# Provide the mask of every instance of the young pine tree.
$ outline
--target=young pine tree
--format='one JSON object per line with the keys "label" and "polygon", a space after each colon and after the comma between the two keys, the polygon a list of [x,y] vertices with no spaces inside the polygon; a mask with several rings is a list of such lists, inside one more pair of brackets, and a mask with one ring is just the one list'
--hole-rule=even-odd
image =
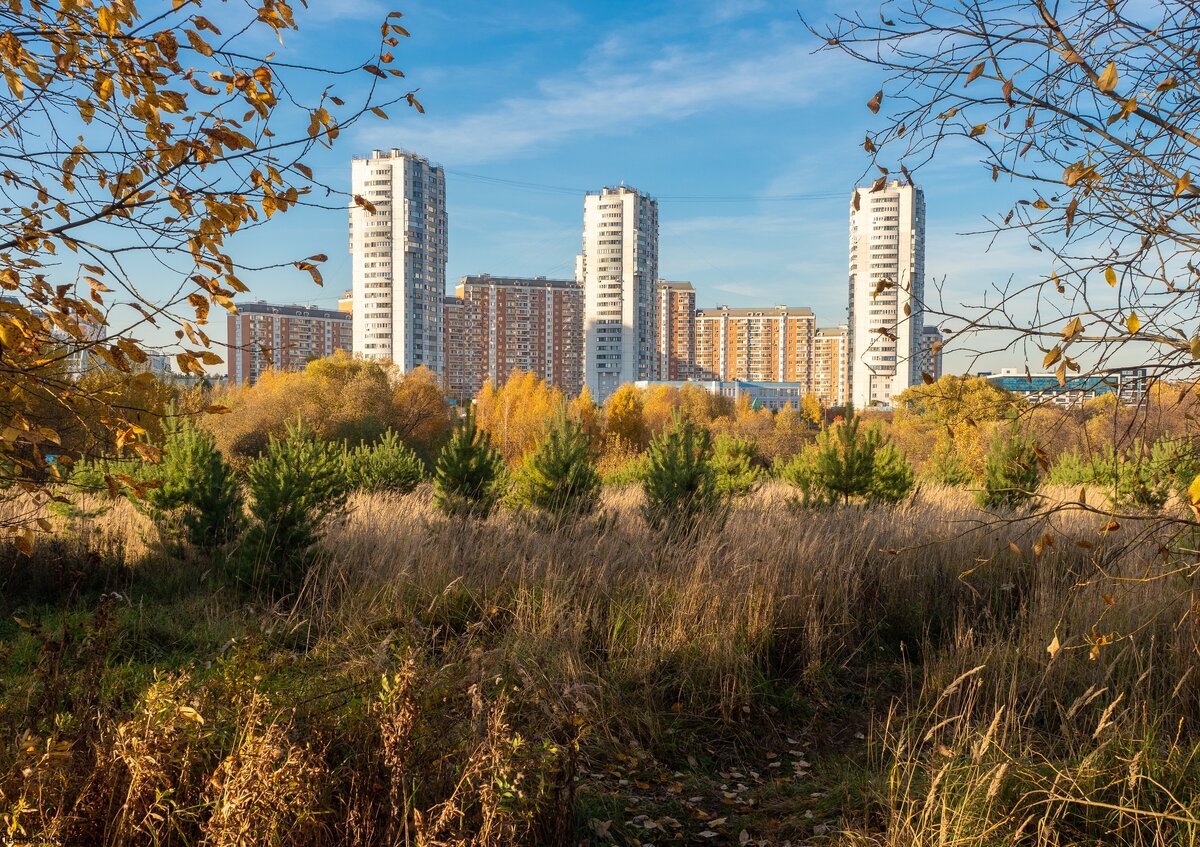
{"label": "young pine tree", "polygon": [[725,496],[744,496],[751,491],[762,476],[762,470],[756,463],[758,456],[757,445],[753,439],[738,437],[723,433],[714,440],[712,463],[718,490]]}
{"label": "young pine tree", "polygon": [[526,457],[517,477],[515,499],[521,505],[539,512],[556,524],[593,513],[598,501],[601,483],[590,438],[582,423],[561,413],[554,421],[546,435]]}
{"label": "young pine tree", "polygon": [[347,492],[342,451],[338,445],[318,441],[309,425],[299,421],[288,426],[285,439],[272,438],[265,454],[250,463],[247,476],[251,498],[250,509],[254,522],[246,536],[243,547],[246,564],[253,569],[250,578],[254,584],[272,587],[291,586],[302,577],[310,562],[312,549],[321,536],[321,522],[326,515],[339,511],[345,503]]}
{"label": "young pine tree", "polygon": [[847,419],[821,433],[815,458],[815,472],[820,483],[830,495],[848,504],[851,499],[868,496],[872,488],[875,455],[883,442],[877,430],[869,429],[864,432],[860,430],[861,418],[851,413]]}
{"label": "young pine tree", "polygon": [[466,416],[459,424],[439,454],[434,475],[435,502],[444,513],[452,517],[473,517],[486,518],[492,511],[502,493],[504,472],[503,457],[491,445],[489,435],[477,428],[473,412],[469,410]]}
{"label": "young pine tree", "polygon": [[352,490],[366,492],[387,492],[399,494],[409,493],[419,485],[424,475],[425,467],[419,456],[401,440],[398,434],[389,428],[374,444],[361,444],[352,450],[347,450],[344,459],[348,484]]}
{"label": "young pine tree", "polygon": [[237,535],[243,520],[243,501],[239,482],[217,448],[213,434],[199,428],[189,419],[168,428],[161,463],[150,473],[159,479],[161,486],[147,491],[146,500],[153,518],[161,526],[177,527],[174,519],[178,518],[186,540],[195,547],[210,550],[233,539]]}
{"label": "young pine tree", "polygon": [[1017,508],[1026,504],[1037,490],[1040,480],[1040,470],[1033,442],[1015,431],[997,431],[989,447],[981,490],[977,494],[978,503],[985,508],[994,509],[1002,507]]}
{"label": "young pine tree", "polygon": [[642,484],[646,499],[642,514],[650,527],[675,538],[683,537],[717,518],[726,501],[717,488],[716,474],[712,466],[712,450],[708,431],[683,418],[676,409],[672,415],[670,424],[653,438],[646,455],[646,469]]}
{"label": "young pine tree", "polygon": [[889,441],[882,444],[876,451],[873,458],[872,477],[868,498],[873,503],[896,504],[904,500],[913,489],[915,478],[911,467],[899,449]]}
{"label": "young pine tree", "polygon": [[947,440],[939,442],[932,454],[925,475],[928,480],[943,485],[957,487],[965,487],[971,484],[973,480],[973,476],[969,467],[959,454],[952,441]]}
{"label": "young pine tree", "polygon": [[777,461],[774,472],[781,480],[797,490],[800,496],[794,500],[796,505],[808,507],[830,506],[831,498],[817,471],[817,445],[808,445],[786,461]]}

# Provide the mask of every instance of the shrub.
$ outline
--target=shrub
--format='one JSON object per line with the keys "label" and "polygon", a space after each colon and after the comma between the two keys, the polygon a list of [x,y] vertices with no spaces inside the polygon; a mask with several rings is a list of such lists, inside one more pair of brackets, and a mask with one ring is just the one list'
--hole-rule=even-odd
{"label": "shrub", "polygon": [[547,433],[524,460],[518,475],[515,498],[519,505],[533,509],[558,521],[589,514],[596,508],[601,483],[596,467],[589,437],[582,424],[560,413]]}
{"label": "shrub", "polygon": [[243,520],[241,487],[232,469],[217,449],[214,436],[209,432],[199,429],[190,419],[168,429],[161,462],[156,468],[147,468],[146,472],[158,479],[160,486],[147,490],[146,499],[152,516],[160,526],[175,526],[175,517],[180,521],[187,541],[198,548],[211,548],[232,540],[238,533]]}
{"label": "shrub", "polygon": [[1110,449],[1103,455],[1085,456],[1078,451],[1068,451],[1060,454],[1050,469],[1046,480],[1049,484],[1062,485],[1094,485],[1112,488],[1116,485],[1118,473],[1115,453]]}
{"label": "shrub", "polygon": [[822,505],[837,501],[865,500],[874,503],[898,503],[911,492],[914,482],[913,471],[899,449],[883,438],[877,429],[860,430],[861,419],[851,412],[850,417],[823,431],[816,446],[802,452],[779,468],[779,477],[801,491],[800,502],[805,505]]}
{"label": "shrub", "polygon": [[405,445],[397,433],[389,429],[373,444],[361,444],[352,450],[347,450],[344,457],[347,482],[352,490],[367,492],[387,492],[406,494],[415,489],[424,477],[424,464],[415,451]]}
{"label": "shrub", "polygon": [[1156,466],[1149,456],[1128,456],[1121,459],[1116,465],[1116,472],[1111,488],[1112,502],[1119,508],[1157,511],[1162,509],[1171,494],[1171,480],[1162,466]]}
{"label": "shrub", "polygon": [[974,481],[974,477],[969,467],[959,454],[953,443],[946,440],[937,446],[933,452],[924,475],[931,481],[939,484],[957,487],[966,487]]}
{"label": "shrub", "polygon": [[646,468],[645,454],[632,444],[615,435],[606,436],[597,465],[603,484],[607,486],[617,487],[634,484],[640,485],[644,477]]}
{"label": "shrub", "polygon": [[723,433],[714,440],[712,461],[718,491],[727,496],[744,496],[751,491],[764,474],[759,464],[757,445],[754,439],[739,437]]}
{"label": "shrub", "polygon": [[301,421],[288,424],[286,439],[271,438],[266,453],[250,463],[247,476],[251,498],[250,509],[254,522],[246,537],[243,551],[244,561],[258,571],[251,575],[256,583],[262,577],[270,585],[290,584],[302,575],[309,562],[312,548],[320,538],[322,517],[341,509],[345,502],[347,489],[342,452],[337,445],[317,441],[311,428]]}
{"label": "shrub", "polygon": [[642,513],[649,526],[672,537],[683,537],[696,529],[702,518],[708,522],[720,512],[725,501],[718,488],[712,461],[712,449],[708,431],[685,419],[677,411],[672,414],[670,425],[653,437],[646,455],[647,467],[642,483],[646,498]]}
{"label": "shrub", "polygon": [[453,517],[476,517],[485,518],[491,513],[503,490],[504,465],[502,455],[491,446],[489,435],[477,429],[473,413],[469,411],[460,422],[449,440],[442,449],[437,460],[434,477],[435,502],[444,513]]}
{"label": "shrub", "polygon": [[978,503],[985,508],[993,509],[1001,507],[1016,508],[1028,502],[1038,487],[1041,476],[1033,441],[1011,430],[1007,432],[1001,430],[996,433],[989,448],[981,490],[977,494]]}
{"label": "shrub", "polygon": [[851,414],[849,418],[840,423],[825,430],[820,436],[815,457],[815,469],[819,483],[833,496],[847,503],[853,498],[865,496],[870,492],[875,453],[882,441],[877,430],[869,429],[864,433],[860,433],[861,417]]}
{"label": "shrub", "polygon": [[868,499],[874,503],[896,504],[905,499],[912,490],[915,481],[912,469],[898,448],[890,442],[885,442],[876,451],[873,457],[872,473]]}
{"label": "shrub", "polygon": [[816,467],[816,445],[811,445],[784,462],[778,460],[773,470],[777,477],[800,492],[798,505],[811,507],[828,505],[831,501],[830,496],[819,477]]}
{"label": "shrub", "polygon": [[1179,439],[1161,438],[1152,445],[1150,459],[1152,467],[1165,480],[1174,494],[1186,502],[1188,498],[1188,489],[1192,482],[1200,473],[1200,455],[1194,442],[1189,439]]}

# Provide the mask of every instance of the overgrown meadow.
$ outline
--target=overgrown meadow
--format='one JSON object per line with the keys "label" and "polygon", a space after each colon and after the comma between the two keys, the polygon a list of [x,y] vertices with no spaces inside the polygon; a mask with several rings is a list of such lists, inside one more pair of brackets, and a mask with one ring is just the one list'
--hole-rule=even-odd
{"label": "overgrown meadow", "polygon": [[[147,437],[160,461],[142,464],[78,454],[29,556],[8,548],[0,564],[0,829],[9,842],[47,844],[548,844],[1191,844],[1197,837],[1196,529],[1189,489],[1189,388],[1165,388],[1141,409],[1034,410],[978,385],[928,385],[897,415],[775,412],[729,406],[696,392],[620,392],[603,407],[563,399],[528,375],[486,389],[465,420],[447,410],[431,380],[335,359],[218,396],[176,397]],[[1099,438],[1130,419],[1139,438]]]}

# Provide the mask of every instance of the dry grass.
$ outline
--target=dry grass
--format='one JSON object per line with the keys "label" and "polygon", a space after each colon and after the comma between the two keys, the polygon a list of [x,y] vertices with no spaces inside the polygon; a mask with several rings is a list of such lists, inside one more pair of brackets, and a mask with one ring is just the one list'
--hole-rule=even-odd
{"label": "dry grass", "polygon": [[[548,534],[505,512],[479,524],[451,523],[433,512],[427,490],[403,498],[357,497],[326,535],[326,560],[286,605],[256,606],[183,565],[140,561],[155,545],[152,529],[125,505],[95,519],[73,518],[72,550],[126,551],[136,570],[117,625],[101,625],[90,606],[77,623],[4,635],[19,682],[0,688],[0,729],[26,740],[0,752],[0,821],[14,832],[65,842],[81,832],[113,843],[312,844],[566,844],[578,840],[664,843],[712,832],[707,843],[738,843],[740,830],[774,845],[811,839],[812,777],[761,779],[761,799],[726,810],[718,775],[798,739],[831,757],[847,755],[860,771],[822,837],[883,844],[1192,843],[1197,772],[1194,719],[1200,712],[1192,545],[1153,523],[1069,510],[1037,515],[985,516],[962,490],[926,488],[899,509],[794,510],[785,489],[769,484],[740,505],[723,531],[664,546],[639,522],[635,489],[608,490],[599,518]],[[635,762],[711,800],[607,778]],[[138,592],[165,572],[172,594],[158,599],[170,621],[138,608]],[[631,831],[601,819],[662,804],[655,826]],[[156,626],[187,644],[161,656],[142,643]],[[88,648],[56,661],[54,641],[71,628]]]}

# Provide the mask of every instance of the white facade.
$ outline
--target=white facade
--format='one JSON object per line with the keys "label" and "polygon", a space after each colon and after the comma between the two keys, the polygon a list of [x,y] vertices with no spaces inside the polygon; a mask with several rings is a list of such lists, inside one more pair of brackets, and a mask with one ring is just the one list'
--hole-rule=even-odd
{"label": "white facade", "polygon": [[917,187],[894,180],[875,193],[868,188],[857,188],[859,208],[850,213],[849,308],[850,346],[850,396],[856,408],[892,404],[893,398],[911,385],[920,384],[921,340],[923,331],[925,212],[923,193]]}
{"label": "white facade", "polygon": [[576,267],[584,287],[584,379],[596,402],[602,402],[623,383],[657,378],[657,319],[655,291],[658,268],[658,202],[632,188],[621,186],[585,196],[583,250]]}
{"label": "white facade", "polygon": [[350,250],[352,257],[353,355],[394,361],[404,372],[423,365],[441,377],[446,367],[443,335],[447,232],[444,169],[412,153],[394,150],[373,152],[370,157],[355,159],[352,164],[352,191],[375,206],[374,214],[355,202],[350,205]]}

